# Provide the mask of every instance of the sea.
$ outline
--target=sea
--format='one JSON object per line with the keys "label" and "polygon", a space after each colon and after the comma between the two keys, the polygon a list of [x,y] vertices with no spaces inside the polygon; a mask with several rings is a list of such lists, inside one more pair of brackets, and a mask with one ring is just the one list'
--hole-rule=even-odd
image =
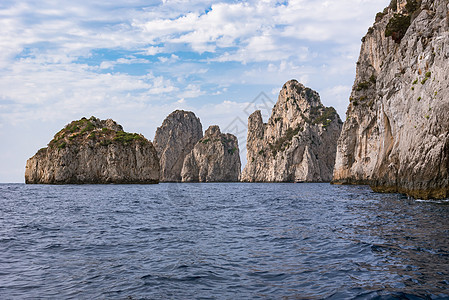
{"label": "sea", "polygon": [[449,299],[449,202],[414,200],[399,194],[381,194],[372,192],[368,186],[339,186],[322,183],[163,183],[156,185],[46,185],[0,184],[0,299],[379,299]]}

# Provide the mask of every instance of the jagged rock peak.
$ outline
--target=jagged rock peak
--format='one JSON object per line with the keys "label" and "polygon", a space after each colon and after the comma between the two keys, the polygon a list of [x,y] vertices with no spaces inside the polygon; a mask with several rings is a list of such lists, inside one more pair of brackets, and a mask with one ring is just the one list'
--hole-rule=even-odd
{"label": "jagged rock peak", "polygon": [[182,181],[187,182],[234,182],[239,181],[241,166],[237,136],[230,134],[221,133],[219,126],[213,125],[207,129],[203,138],[198,142],[190,153],[185,158],[182,170]]}
{"label": "jagged rock peak", "polygon": [[298,81],[294,79],[286,82],[283,86],[280,92],[279,97],[279,102],[287,102],[291,99],[297,101],[300,108],[308,106],[320,106],[322,105],[319,94],[315,91],[309,88],[304,86],[303,84],[298,82]]}
{"label": "jagged rock peak", "polygon": [[248,117],[247,164],[242,174],[242,180],[251,182],[258,181],[330,181],[335,158],[336,144],[342,123],[334,108],[323,106],[318,93],[294,80],[289,80],[282,88],[267,124],[263,123],[260,111],[255,112]]}
{"label": "jagged rock peak", "polygon": [[353,87],[347,112],[347,117],[339,140],[333,182],[345,184],[370,184],[375,191],[392,192],[401,192],[417,198],[444,198],[449,196],[449,177],[448,173],[449,161],[449,93],[449,66],[447,62],[449,58],[449,0],[443,0],[399,0],[392,2],[384,11],[377,14],[375,22],[363,39]]}
{"label": "jagged rock peak", "polygon": [[213,125],[209,127],[205,132],[205,136],[213,136],[220,135],[221,133],[219,126],[215,125]]}
{"label": "jagged rock peak", "polygon": [[124,132],[122,126],[110,119],[106,120],[91,117],[90,119],[84,118],[70,123],[57,133],[49,143],[47,148],[42,148],[31,158],[27,161],[25,175],[25,183],[62,184],[105,183],[157,183],[159,179],[159,164],[155,149],[150,141],[140,134]]}
{"label": "jagged rock peak", "polygon": [[163,182],[178,182],[182,180],[181,174],[183,163],[185,158],[190,152],[198,141],[203,137],[202,126],[199,118],[197,118],[193,112],[180,110],[176,110],[166,117],[161,126],[157,129],[154,140],[154,144],[160,160],[161,169],[160,180]]}

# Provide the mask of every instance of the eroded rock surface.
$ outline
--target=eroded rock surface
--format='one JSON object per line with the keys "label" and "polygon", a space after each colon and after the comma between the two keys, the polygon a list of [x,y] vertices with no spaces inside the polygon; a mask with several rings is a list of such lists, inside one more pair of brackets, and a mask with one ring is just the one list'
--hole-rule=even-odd
{"label": "eroded rock surface", "polygon": [[334,108],[323,106],[318,93],[306,87],[294,79],[284,84],[267,124],[263,123],[260,111],[254,112],[248,119],[247,154],[247,163],[242,174],[242,181],[253,182],[311,182],[330,181],[332,177],[332,172],[334,165],[337,141],[341,130],[342,123]]}
{"label": "eroded rock surface", "polygon": [[55,135],[53,140],[49,143],[47,148],[40,149],[34,156],[27,161],[25,175],[25,183],[44,184],[127,183],[157,183],[159,179],[159,164],[156,152],[151,142],[146,139],[141,135],[124,132],[122,127],[112,120],[100,120],[92,116],[89,120],[85,118],[77,121],[73,121]]}
{"label": "eroded rock surface", "polygon": [[449,62],[449,0],[433,0],[413,1],[395,0],[382,13],[378,13],[374,24],[363,39],[360,55],[357,65],[357,71],[344,126],[339,140],[333,182],[347,184],[370,184],[375,191],[404,193],[417,198],[445,198],[449,196]]}
{"label": "eroded rock surface", "polygon": [[181,173],[185,157],[190,153],[199,140],[203,137],[202,126],[199,118],[197,118],[193,112],[177,110],[168,115],[163,122],[162,126],[158,127],[153,142],[159,157],[161,169],[160,178],[161,182],[178,182],[182,180]]}
{"label": "eroded rock surface", "polygon": [[206,131],[204,137],[198,141],[191,152],[185,159],[182,170],[182,182],[235,182],[239,180],[241,165],[237,138],[231,134],[225,134],[221,132],[218,126],[210,126]]}

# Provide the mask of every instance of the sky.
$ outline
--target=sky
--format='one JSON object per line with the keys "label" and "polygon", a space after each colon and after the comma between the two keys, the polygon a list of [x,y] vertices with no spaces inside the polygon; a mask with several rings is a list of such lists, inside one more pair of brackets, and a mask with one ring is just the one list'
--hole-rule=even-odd
{"label": "sky", "polygon": [[222,131],[235,134],[239,140],[242,163],[246,164],[246,126],[248,115],[260,108],[266,121],[284,83],[292,78],[319,92],[324,106],[334,106],[344,121],[362,38],[373,23],[375,15],[389,4],[389,0],[299,0],[219,1],[151,0],[105,1],[1,0],[0,7],[0,183],[24,182],[25,162],[51,140],[53,135],[73,120],[93,116],[103,119],[112,118],[124,127],[124,131],[141,133],[151,141],[157,128],[168,114],[177,109],[192,110],[201,120],[204,131],[211,125],[219,125]]}

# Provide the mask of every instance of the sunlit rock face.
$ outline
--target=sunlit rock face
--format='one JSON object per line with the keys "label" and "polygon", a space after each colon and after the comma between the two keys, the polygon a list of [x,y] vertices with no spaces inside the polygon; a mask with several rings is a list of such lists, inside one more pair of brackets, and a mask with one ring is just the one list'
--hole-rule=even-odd
{"label": "sunlit rock face", "polygon": [[315,182],[330,181],[332,177],[332,171],[334,166],[337,140],[341,131],[342,123],[334,108],[323,106],[318,93],[306,87],[294,79],[284,84],[280,92],[277,102],[273,108],[272,113],[267,123],[263,123],[261,112],[257,111],[250,115],[248,119],[247,154],[247,164],[243,171],[241,180],[248,182]]}
{"label": "sunlit rock face", "polygon": [[160,177],[161,182],[180,182],[182,179],[181,173],[185,157],[189,154],[197,143],[203,136],[202,125],[199,118],[197,118],[193,112],[180,110],[176,110],[166,117],[161,126],[157,128],[154,140],[154,145],[158,154],[161,168]]}
{"label": "sunlit rock face", "polygon": [[333,177],[333,183],[352,184],[370,184],[375,191],[386,192],[401,192],[417,198],[445,198],[449,196],[449,62],[449,23],[448,12],[449,0],[435,0],[411,1],[399,0],[394,2],[381,13],[378,13],[374,24],[363,39],[355,80],[351,95],[345,123],[338,144],[336,162]]}
{"label": "sunlit rock face", "polygon": [[210,126],[206,131],[204,136],[194,147],[190,154],[188,154],[184,162],[181,174],[183,182],[234,182],[239,181],[241,166],[237,136],[228,133],[226,134],[221,132],[218,126]]}

